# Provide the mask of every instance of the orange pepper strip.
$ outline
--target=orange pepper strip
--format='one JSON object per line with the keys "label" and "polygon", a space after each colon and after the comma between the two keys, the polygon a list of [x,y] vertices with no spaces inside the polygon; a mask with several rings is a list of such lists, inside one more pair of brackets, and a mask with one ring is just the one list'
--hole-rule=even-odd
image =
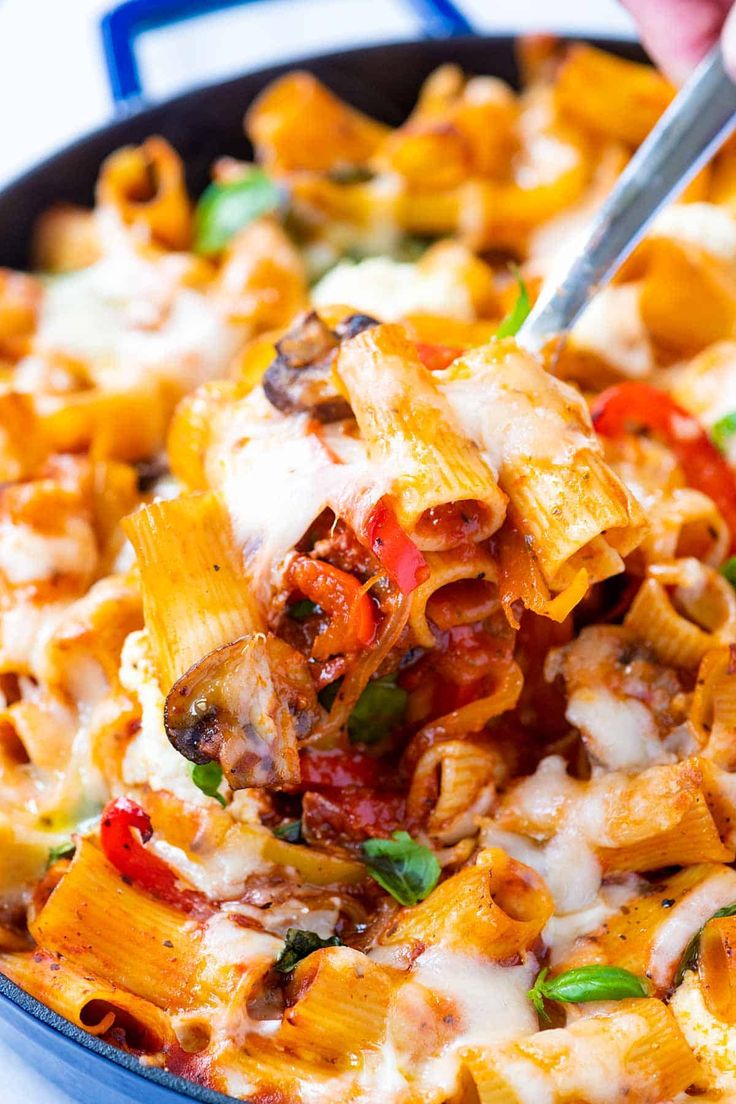
{"label": "orange pepper strip", "polygon": [[375,605],[359,581],[349,574],[323,561],[300,555],[293,560],[289,568],[289,582],[307,598],[321,607],[330,616],[330,623],[316,637],[312,646],[312,657],[321,660],[336,655],[352,653],[369,646],[373,642],[377,626]]}

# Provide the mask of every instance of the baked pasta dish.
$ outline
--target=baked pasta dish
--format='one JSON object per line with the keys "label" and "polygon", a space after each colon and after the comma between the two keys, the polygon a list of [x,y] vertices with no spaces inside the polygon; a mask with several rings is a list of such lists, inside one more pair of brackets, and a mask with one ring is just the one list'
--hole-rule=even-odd
{"label": "baked pasta dish", "polygon": [[244,118],[255,161],[218,160],[200,199],[188,196],[178,153],[160,137],[114,152],[100,168],[94,210],[58,205],[41,216],[33,240],[34,273],[0,272],[0,969],[8,978],[78,1026],[157,1066],[253,1104],[640,1104],[736,1099],[736,143],[728,144],[667,211],[565,341],[533,359],[513,339],[536,296],[578,242],[592,214],[674,93],[655,70],[593,49],[536,38],[520,45],[524,91],[446,65],[430,75],[408,120],[395,130],[359,113],[304,71],[284,76],[261,93]]}

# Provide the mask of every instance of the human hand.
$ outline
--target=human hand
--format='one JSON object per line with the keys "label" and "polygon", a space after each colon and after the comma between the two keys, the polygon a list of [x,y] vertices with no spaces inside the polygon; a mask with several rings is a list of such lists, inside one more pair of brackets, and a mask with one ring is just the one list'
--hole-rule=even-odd
{"label": "human hand", "polygon": [[622,0],[623,4],[635,19],[644,45],[654,60],[670,78],[678,84],[684,82],[692,70],[721,36],[725,65],[732,78],[736,81],[736,8],[731,0]]}

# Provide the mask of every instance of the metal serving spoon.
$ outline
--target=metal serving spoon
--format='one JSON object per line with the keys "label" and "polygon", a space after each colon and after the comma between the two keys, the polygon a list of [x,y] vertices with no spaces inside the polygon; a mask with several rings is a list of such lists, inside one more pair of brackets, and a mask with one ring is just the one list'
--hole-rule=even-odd
{"label": "metal serving spoon", "polygon": [[648,226],[660,209],[683,189],[736,127],[736,85],[725,71],[720,46],[716,46],[700,64],[628,164],[612,191],[595,217],[581,248],[557,284],[545,289],[518,334],[517,341],[531,351],[538,352],[553,335],[563,334],[570,329],[595,293],[606,284],[643,236]]}

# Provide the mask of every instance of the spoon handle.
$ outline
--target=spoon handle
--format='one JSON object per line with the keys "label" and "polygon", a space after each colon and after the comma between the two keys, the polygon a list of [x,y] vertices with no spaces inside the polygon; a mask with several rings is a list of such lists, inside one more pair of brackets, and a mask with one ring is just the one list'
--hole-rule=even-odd
{"label": "spoon handle", "polygon": [[700,64],[630,161],[594,219],[581,248],[558,283],[544,290],[518,335],[518,342],[532,351],[538,351],[552,335],[563,333],[570,329],[596,291],[605,285],[643,236],[649,224],[664,204],[679,193],[703,166],[736,126],[736,86],[725,70],[720,46],[716,46]]}

